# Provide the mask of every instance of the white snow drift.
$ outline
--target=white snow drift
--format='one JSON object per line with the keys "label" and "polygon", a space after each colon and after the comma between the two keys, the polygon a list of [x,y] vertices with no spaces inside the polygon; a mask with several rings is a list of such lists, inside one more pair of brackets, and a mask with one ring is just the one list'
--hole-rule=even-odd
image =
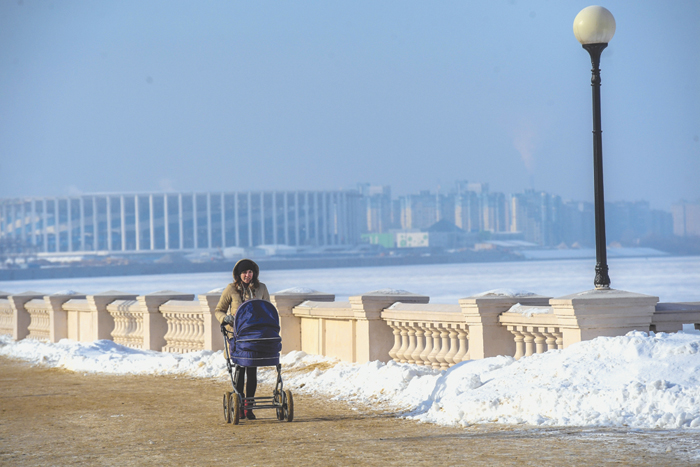
{"label": "white snow drift", "polygon": [[[446,425],[464,425],[490,422],[512,424],[588,426],[627,426],[639,428],[700,429],[700,332],[690,331],[673,334],[632,332],[625,336],[610,338],[603,337],[516,361],[510,357],[499,357],[463,362],[445,371],[407,364],[371,362],[364,364],[351,364],[302,352],[291,352],[282,357],[285,385],[296,391],[319,394],[358,404],[380,404],[404,411],[409,418]],[[228,378],[222,353],[205,351],[186,354],[163,353],[130,349],[106,340],[86,344],[65,339],[54,345],[27,339],[15,343],[7,336],[0,336],[0,355],[25,360],[32,363],[87,373],[175,375]],[[260,379],[270,381],[274,379],[274,370],[261,368]]]}

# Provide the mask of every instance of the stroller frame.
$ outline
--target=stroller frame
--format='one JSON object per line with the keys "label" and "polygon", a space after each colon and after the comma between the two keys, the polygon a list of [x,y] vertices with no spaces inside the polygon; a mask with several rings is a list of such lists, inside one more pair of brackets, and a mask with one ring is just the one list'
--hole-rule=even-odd
{"label": "stroller frame", "polygon": [[237,425],[242,417],[244,407],[249,410],[266,409],[276,409],[277,420],[291,422],[294,415],[293,397],[290,390],[284,390],[281,374],[281,364],[275,364],[277,375],[273,396],[242,397],[237,388],[237,383],[246,367],[232,361],[229,344],[230,340],[234,337],[234,333],[226,329],[226,325],[221,324],[221,331],[224,339],[224,343],[226,363],[233,390],[225,392],[223,398],[223,409],[225,422]]}

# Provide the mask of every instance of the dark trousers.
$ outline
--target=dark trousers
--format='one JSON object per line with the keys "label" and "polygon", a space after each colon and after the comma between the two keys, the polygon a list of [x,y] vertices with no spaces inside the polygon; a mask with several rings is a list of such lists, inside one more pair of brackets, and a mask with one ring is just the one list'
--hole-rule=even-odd
{"label": "dark trousers", "polygon": [[[254,397],[256,392],[257,384],[257,367],[243,367],[239,369],[240,373],[236,386],[236,390],[244,397]],[[245,396],[243,390],[245,386]],[[246,375],[247,377],[247,385],[246,382]]]}

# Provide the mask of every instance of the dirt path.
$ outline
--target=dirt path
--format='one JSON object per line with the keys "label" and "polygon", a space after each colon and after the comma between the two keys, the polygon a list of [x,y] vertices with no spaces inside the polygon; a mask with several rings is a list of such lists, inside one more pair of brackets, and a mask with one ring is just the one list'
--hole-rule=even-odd
{"label": "dirt path", "polygon": [[617,465],[700,465],[700,432],[648,431],[488,426],[448,428],[397,419],[393,415],[367,410],[354,410],[344,403],[328,401],[295,393],[295,420],[291,423],[277,421],[273,410],[257,411],[258,419],[234,426],[223,421],[221,398],[228,385],[218,381],[169,377],[86,375],[60,370],[32,367],[26,363],[0,358],[0,465],[100,465],[109,466],[142,465],[200,466],[207,465],[382,465]]}

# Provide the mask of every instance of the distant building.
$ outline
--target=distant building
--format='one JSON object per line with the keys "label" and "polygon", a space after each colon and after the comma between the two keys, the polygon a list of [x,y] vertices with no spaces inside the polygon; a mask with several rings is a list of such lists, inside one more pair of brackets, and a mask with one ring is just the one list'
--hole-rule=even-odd
{"label": "distant building", "polygon": [[533,190],[527,190],[523,193],[511,195],[511,232],[523,232],[525,241],[534,243],[541,246],[554,246],[561,242],[561,236],[558,229],[561,215],[561,199],[557,196],[553,196],[545,192],[537,192]]}
{"label": "distant building", "polygon": [[369,184],[359,184],[358,190],[362,198],[365,224],[363,227],[365,232],[378,233],[388,232],[393,227],[391,189],[389,186],[373,186]]}
{"label": "distant building", "polygon": [[435,195],[426,190],[416,195],[407,195],[400,198],[401,202],[401,228],[406,230],[417,229],[424,229],[430,226],[439,220],[438,195]]}
{"label": "distant building", "polygon": [[36,246],[39,253],[102,252],[120,253],[139,252],[155,252],[269,245],[309,246],[350,245],[358,243],[360,238],[360,194],[354,191],[313,192],[309,191],[280,192],[116,194],[97,194],[63,197],[17,199],[0,199],[0,238],[13,239]]}
{"label": "distant building", "polygon": [[671,211],[673,219],[673,233],[678,236],[684,237],[689,236],[700,236],[700,201],[693,203],[683,201],[678,204],[672,206]]}

